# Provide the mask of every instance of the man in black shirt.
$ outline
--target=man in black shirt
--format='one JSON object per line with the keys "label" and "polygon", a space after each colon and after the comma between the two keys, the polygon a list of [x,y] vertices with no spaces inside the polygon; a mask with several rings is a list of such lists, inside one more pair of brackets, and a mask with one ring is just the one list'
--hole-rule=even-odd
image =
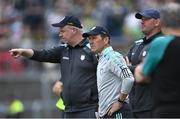
{"label": "man in black shirt", "polygon": [[[144,34],[145,36],[144,38],[137,41],[135,41],[134,45],[131,47],[127,55],[126,60],[126,61],[129,66],[129,67],[133,73],[135,68],[143,59],[147,54],[149,48],[149,44],[157,37],[161,36],[161,30],[160,15],[159,11],[158,11],[154,9],[148,9],[141,12],[135,14],[135,16],[136,18],[141,20],[141,30]],[[130,103],[132,107],[133,114],[135,118],[145,118],[145,117],[149,118],[151,117],[152,103],[152,95],[151,84],[139,84],[135,83],[131,91],[129,96],[130,100]]]}
{"label": "man in black shirt", "polygon": [[161,8],[161,12],[162,32],[167,36],[157,38],[153,41],[149,50],[149,52],[143,63],[143,64],[138,65],[135,71],[136,81],[139,82],[151,81],[152,85],[153,105],[153,117],[158,118],[179,118],[180,116],[180,76],[179,78],[180,70],[180,17],[179,13],[180,9],[180,4],[176,3],[169,3],[165,5],[164,4],[162,10]]}
{"label": "man in black shirt", "polygon": [[65,16],[63,20],[62,19],[59,23],[53,24],[51,24],[55,27],[59,27],[60,31],[59,35],[65,43],[60,46],[50,49],[46,50],[18,49],[14,49],[10,50],[11,55],[16,58],[20,56],[28,57],[29,58],[36,61],[43,62],[60,63],[61,65],[61,77],[62,75],[61,81],[63,84],[63,90],[61,94],[63,100],[65,105],[65,115],[64,113],[65,118],[95,118],[95,112],[97,108],[98,104],[98,99],[97,84],[96,75],[97,61],[96,57],[92,54],[88,46],[89,46],[88,41],[82,37],[82,26],[80,22],[76,17],[72,16]]}

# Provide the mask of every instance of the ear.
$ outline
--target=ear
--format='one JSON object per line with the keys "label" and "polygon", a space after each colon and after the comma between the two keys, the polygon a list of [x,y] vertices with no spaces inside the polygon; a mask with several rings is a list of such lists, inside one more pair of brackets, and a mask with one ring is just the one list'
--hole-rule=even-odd
{"label": "ear", "polygon": [[71,33],[75,33],[75,30],[74,29],[70,30],[73,32]]}
{"label": "ear", "polygon": [[110,41],[109,37],[105,37],[104,40],[106,44],[109,44],[109,39]]}
{"label": "ear", "polygon": [[157,19],[155,23],[155,26],[160,26],[161,22],[160,24],[160,19]]}
{"label": "ear", "polygon": [[74,35],[76,33],[76,29],[74,28],[72,28],[71,31]]}

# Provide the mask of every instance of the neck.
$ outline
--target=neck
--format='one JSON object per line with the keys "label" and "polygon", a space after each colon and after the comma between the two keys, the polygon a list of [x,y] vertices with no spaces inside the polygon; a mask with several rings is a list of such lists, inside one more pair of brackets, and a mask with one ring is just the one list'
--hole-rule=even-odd
{"label": "neck", "polygon": [[108,44],[104,46],[101,52],[101,54],[103,50],[110,46],[109,44]]}
{"label": "neck", "polygon": [[148,39],[154,35],[160,32],[162,30],[158,29],[153,30],[151,33],[150,32],[147,36],[146,34],[146,39]]}
{"label": "neck", "polygon": [[78,33],[80,34],[75,34],[77,35],[73,36],[73,39],[71,43],[69,43],[70,45],[74,47],[75,46],[81,42],[83,38],[81,33]]}

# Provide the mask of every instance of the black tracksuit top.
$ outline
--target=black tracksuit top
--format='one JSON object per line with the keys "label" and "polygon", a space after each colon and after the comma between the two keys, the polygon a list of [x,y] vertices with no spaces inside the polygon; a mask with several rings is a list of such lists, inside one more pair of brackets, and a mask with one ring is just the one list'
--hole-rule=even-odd
{"label": "black tracksuit top", "polygon": [[98,98],[97,83],[96,74],[97,64],[97,60],[95,56],[90,50],[88,46],[89,44],[87,40],[83,39],[79,44],[74,47],[72,47],[66,44],[47,50],[43,49],[38,51],[34,49],[34,55],[30,58],[37,61],[42,62],[60,63],[61,73],[61,80],[63,84],[63,91],[61,96],[62,96],[65,106],[66,106],[65,111],[68,112],[73,112],[78,111],[85,110],[88,108],[93,108],[97,106],[98,104]]}

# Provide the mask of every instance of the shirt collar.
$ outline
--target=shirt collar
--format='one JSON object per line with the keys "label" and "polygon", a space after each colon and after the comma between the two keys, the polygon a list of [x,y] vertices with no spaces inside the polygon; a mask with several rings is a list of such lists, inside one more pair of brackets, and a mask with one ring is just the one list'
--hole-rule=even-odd
{"label": "shirt collar", "polygon": [[87,39],[83,39],[79,42],[81,43],[79,43],[75,46],[73,47],[70,45],[67,46],[73,48],[84,47],[88,42],[88,40]]}
{"label": "shirt collar", "polygon": [[107,54],[111,51],[113,51],[113,50],[112,46],[108,46],[110,47],[106,47],[105,50],[104,48],[100,54],[100,56],[106,55]]}
{"label": "shirt collar", "polygon": [[143,39],[143,42],[146,44],[150,43],[152,40],[161,35],[162,35],[162,32],[159,32],[155,34],[148,39],[147,40],[145,36]]}

